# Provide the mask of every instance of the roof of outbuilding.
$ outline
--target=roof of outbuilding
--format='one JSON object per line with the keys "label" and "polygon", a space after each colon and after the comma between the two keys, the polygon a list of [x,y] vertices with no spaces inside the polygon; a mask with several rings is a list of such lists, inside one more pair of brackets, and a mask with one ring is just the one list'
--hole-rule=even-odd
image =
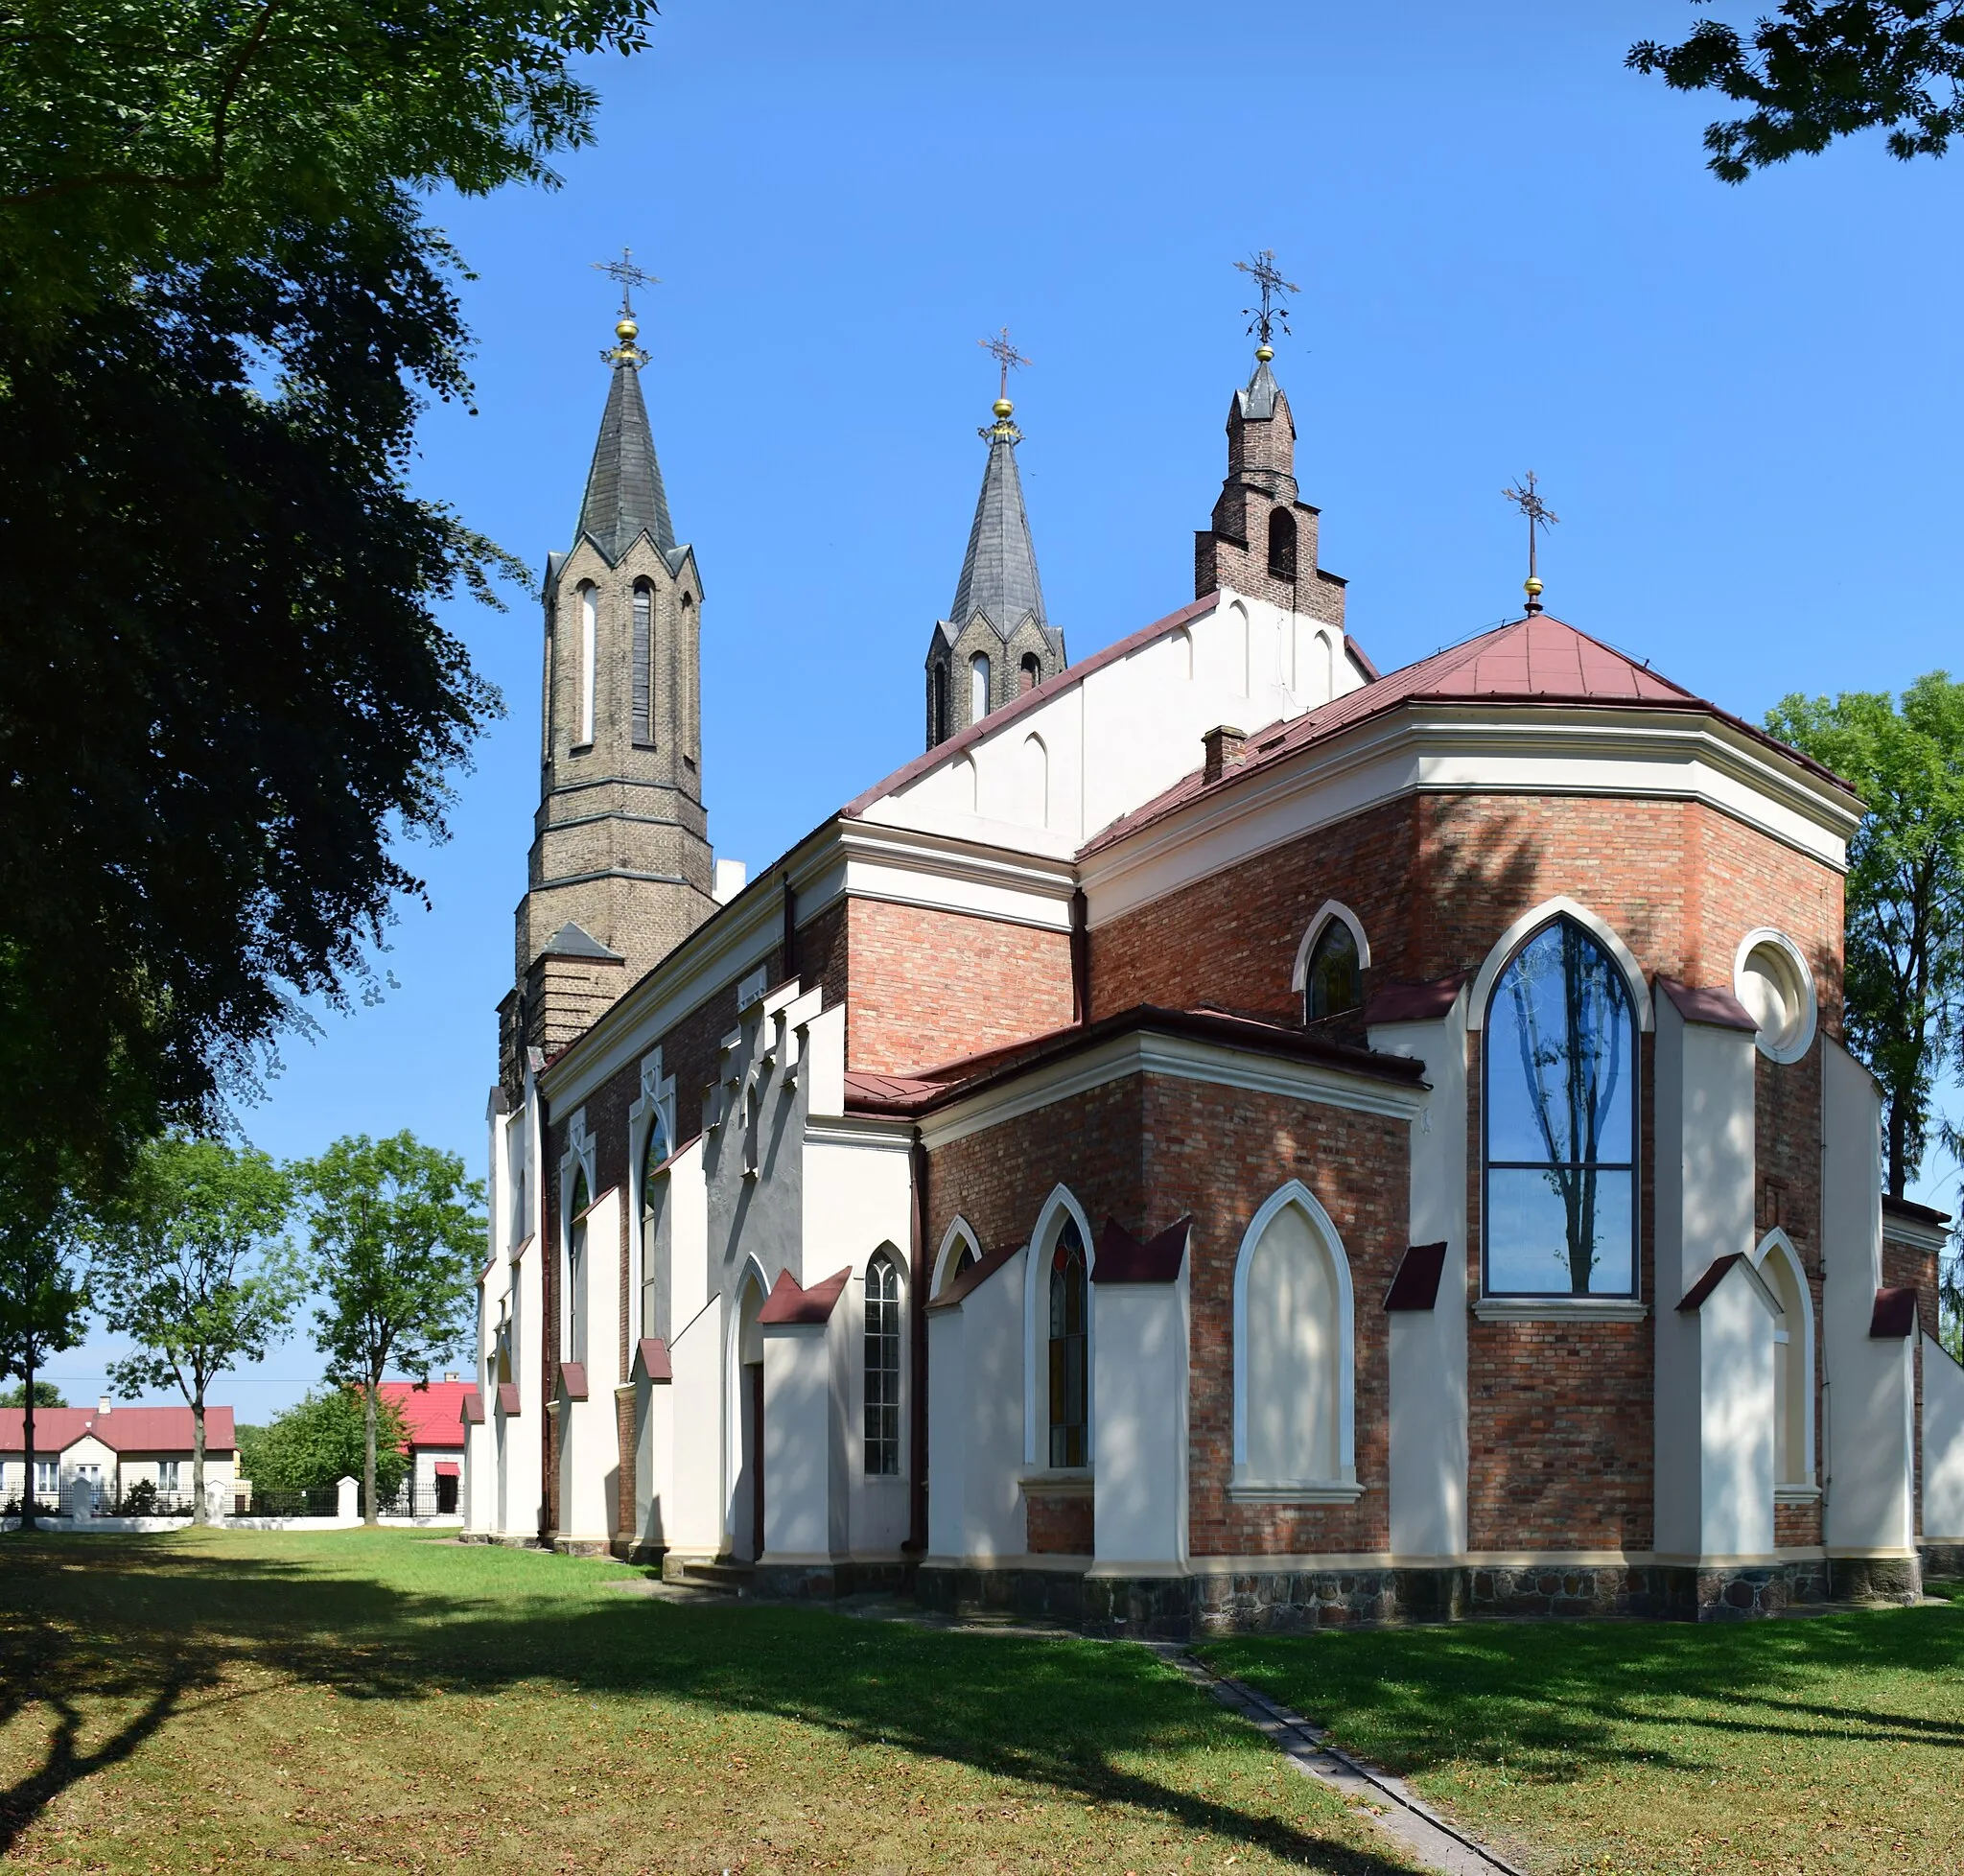
{"label": "roof of outbuilding", "polygon": [[1251,773],[1277,762],[1320,740],[1410,702],[1618,705],[1703,712],[1719,718],[1852,795],[1852,787],[1830,770],[1622,652],[1548,615],[1533,615],[1504,625],[1372,681],[1288,721],[1256,732],[1247,739],[1244,761],[1208,785],[1200,766],[1157,797],[1100,831],[1081,852],[1098,852],[1179,809],[1209,788],[1230,786]]}
{"label": "roof of outbuilding", "polygon": [[[54,1456],[89,1435],[115,1452],[191,1453],[194,1442],[193,1414],[188,1405],[157,1407],[114,1406],[105,1414],[94,1408],[36,1408],[35,1413],[35,1452]],[[205,1410],[206,1454],[230,1453],[235,1447],[234,1410],[229,1406],[208,1405]],[[25,1447],[25,1409],[0,1409],[0,1452],[23,1452]]]}
{"label": "roof of outbuilding", "polygon": [[383,1381],[377,1393],[394,1404],[406,1426],[409,1449],[462,1447],[464,1443],[465,1402],[478,1393],[473,1383],[449,1380],[429,1382]]}

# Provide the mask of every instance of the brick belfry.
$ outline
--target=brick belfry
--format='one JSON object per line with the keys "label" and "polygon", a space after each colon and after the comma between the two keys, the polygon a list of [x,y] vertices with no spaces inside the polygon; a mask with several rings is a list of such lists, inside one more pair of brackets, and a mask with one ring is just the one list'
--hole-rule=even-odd
{"label": "brick belfry", "polygon": [[1006,331],[999,340],[982,341],[1002,365],[1001,389],[993,410],[994,422],[978,433],[990,445],[981,488],[949,618],[935,625],[926,659],[926,747],[932,748],[1033,686],[1060,673],[1067,664],[1064,633],[1048,623],[1015,454],[1022,434],[1011,420],[1014,407],[1007,395],[1007,374],[1012,365],[1027,363],[1009,345]]}
{"label": "brick belfry", "polygon": [[639,376],[646,361],[625,293],[613,346],[602,353],[611,380],[573,549],[549,555],[546,576],[541,794],[528,859],[528,886],[516,910],[516,984],[501,1005],[501,1082],[515,1091],[528,1046],[552,1057],[716,907],[700,775],[700,578],[691,547],[676,544]]}

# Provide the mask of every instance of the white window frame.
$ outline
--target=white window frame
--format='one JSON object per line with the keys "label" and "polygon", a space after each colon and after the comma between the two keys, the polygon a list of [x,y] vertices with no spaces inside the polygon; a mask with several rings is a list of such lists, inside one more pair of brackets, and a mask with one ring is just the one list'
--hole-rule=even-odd
{"label": "white window frame", "polygon": [[1086,1212],[1067,1187],[1060,1183],[1044,1201],[1026,1249],[1024,1311],[1025,1319],[1024,1466],[1045,1472],[1052,1470],[1048,1464],[1047,1376],[1049,1261],[1065,1218],[1076,1221],[1085,1249],[1087,1272],[1087,1390],[1086,1473],[1090,1473],[1096,1463],[1095,1318],[1095,1240]]}
{"label": "white window frame", "polygon": [[1761,1271],[1770,1258],[1785,1260],[1790,1272],[1801,1302],[1802,1365],[1807,1384],[1807,1406],[1803,1416],[1802,1469],[1796,1478],[1775,1478],[1776,1492],[1796,1488],[1813,1488],[1817,1481],[1815,1419],[1818,1407],[1812,1290],[1796,1248],[1783,1229],[1775,1227],[1763,1237],[1750,1255],[1753,1268]]}
{"label": "white window frame", "polygon": [[1313,916],[1305,929],[1296,954],[1291,979],[1291,991],[1299,997],[1306,993],[1308,965],[1316,946],[1332,920],[1340,921],[1347,926],[1355,942],[1360,972],[1371,967],[1368,939],[1362,922],[1350,907],[1333,899],[1327,899]]}
{"label": "white window frame", "polygon": [[936,1254],[932,1288],[933,1295],[940,1297],[952,1279],[954,1267],[965,1243],[979,1262],[982,1255],[979,1238],[963,1215],[958,1213],[946,1230]]}
{"label": "white window frame", "polygon": [[576,745],[583,748],[592,745],[595,739],[597,648],[597,588],[591,582],[583,582],[577,590],[580,640],[578,682],[579,688],[579,726]]}
{"label": "white window frame", "polygon": [[[909,1476],[910,1368],[908,1324],[909,1292],[904,1255],[891,1241],[883,1241],[871,1252],[855,1273],[853,1286],[858,1294],[854,1337],[859,1357],[855,1365],[856,1414],[853,1427],[859,1449],[856,1477],[876,1489],[890,1489]],[[891,1473],[873,1473],[866,1468],[865,1430],[866,1395],[866,1280],[875,1263],[883,1258],[896,1273],[896,1303],[900,1327],[896,1375],[897,1442],[897,1469]]]}
{"label": "white window frame", "polygon": [[1760,1053],[1777,1064],[1790,1064],[1803,1058],[1812,1046],[1818,1027],[1818,997],[1813,973],[1796,941],[1780,929],[1762,926],[1745,932],[1736,950],[1734,969],[1734,992],[1743,1003],[1745,965],[1754,950],[1766,946],[1784,953],[1795,973],[1804,999],[1803,1019],[1793,1039],[1783,1045],[1770,1043],[1756,1029],[1755,1042]]}

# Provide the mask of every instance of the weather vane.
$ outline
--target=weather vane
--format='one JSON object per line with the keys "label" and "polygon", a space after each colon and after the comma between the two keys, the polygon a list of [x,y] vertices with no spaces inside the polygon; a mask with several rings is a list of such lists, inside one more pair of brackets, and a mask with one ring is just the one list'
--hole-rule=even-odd
{"label": "weather vane", "polygon": [[1536,475],[1530,469],[1520,485],[1503,489],[1504,497],[1519,507],[1528,524],[1528,577],[1524,584],[1527,599],[1526,610],[1530,615],[1542,611],[1540,599],[1543,584],[1536,572],[1537,532],[1557,524],[1559,519],[1546,504],[1538,493]]}
{"label": "weather vane", "polygon": [[1020,439],[1018,434],[1010,420],[1014,408],[1006,393],[1010,369],[1024,367],[1033,362],[1028,357],[1020,353],[1010,340],[1006,325],[995,336],[976,341],[998,363],[1000,375],[998,397],[994,406],[995,424],[979,430],[977,434],[989,439],[1002,434],[1013,442]]}
{"label": "weather vane", "polygon": [[591,264],[595,269],[607,274],[620,285],[622,296],[616,331],[619,342],[616,347],[602,349],[602,361],[612,364],[630,363],[638,367],[648,363],[649,355],[635,343],[639,330],[631,301],[633,288],[659,284],[659,278],[633,265],[630,248],[624,246],[620,260]]}
{"label": "weather vane", "polygon": [[1259,290],[1259,307],[1243,308],[1243,312],[1251,321],[1247,331],[1258,337],[1260,348],[1272,355],[1273,328],[1278,326],[1286,337],[1291,332],[1287,321],[1288,308],[1280,295],[1298,293],[1301,288],[1285,280],[1276,266],[1274,249],[1262,249],[1250,260],[1234,262],[1236,269],[1251,276]]}

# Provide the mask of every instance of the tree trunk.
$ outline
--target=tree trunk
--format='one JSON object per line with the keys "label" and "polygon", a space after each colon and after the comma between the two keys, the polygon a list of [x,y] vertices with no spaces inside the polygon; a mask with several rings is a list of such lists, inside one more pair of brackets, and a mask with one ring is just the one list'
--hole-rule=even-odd
{"label": "tree trunk", "polygon": [[208,1521],[204,1486],[206,1437],[204,1395],[200,1385],[192,1401],[193,1426],[193,1493],[194,1497],[193,1525],[205,1525]]}
{"label": "tree trunk", "polygon": [[1890,1102],[1886,1128],[1888,1148],[1887,1187],[1890,1196],[1899,1200],[1904,1197],[1906,1184],[1907,1103],[1900,1096]]}
{"label": "tree trunk", "polygon": [[377,1382],[370,1376],[364,1382],[364,1448],[363,1466],[364,1524],[371,1527],[379,1525],[379,1513],[376,1495]]}
{"label": "tree trunk", "polygon": [[24,1427],[25,1466],[19,1531],[28,1532],[37,1529],[35,1505],[35,1370],[34,1342],[31,1336],[27,1346],[27,1358],[23,1366],[25,1389],[24,1403]]}

